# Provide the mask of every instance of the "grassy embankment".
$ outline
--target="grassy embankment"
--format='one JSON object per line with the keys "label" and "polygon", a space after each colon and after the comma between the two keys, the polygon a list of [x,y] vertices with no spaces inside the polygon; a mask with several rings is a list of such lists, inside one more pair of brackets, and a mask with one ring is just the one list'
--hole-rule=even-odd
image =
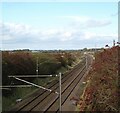
{"label": "grassy embankment", "polygon": [[84,89],[81,95],[80,94],[80,99],[78,102],[77,107],[77,111],[118,111],[118,102],[119,98],[118,93],[118,70],[120,70],[120,66],[118,66],[118,61],[120,65],[120,60],[118,60],[118,53],[118,49],[120,52],[120,47],[116,46],[118,47],[113,47],[109,49],[107,49],[102,52],[96,53],[95,58],[95,60],[92,66],[92,70],[90,70],[90,71],[84,80],[86,83],[87,84],[82,84],[81,88],[82,87],[84,87]]}

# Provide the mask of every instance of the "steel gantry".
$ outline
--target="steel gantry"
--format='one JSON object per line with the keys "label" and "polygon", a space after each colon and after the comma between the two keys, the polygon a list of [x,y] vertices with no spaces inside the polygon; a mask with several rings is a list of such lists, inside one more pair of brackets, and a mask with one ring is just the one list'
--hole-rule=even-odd
{"label": "steel gantry", "polygon": [[[7,77],[12,78],[13,78],[17,80],[28,84],[29,85],[14,85],[14,84],[11,86],[0,86],[0,88],[5,89],[12,88],[14,88],[19,87],[17,88],[24,87],[31,87],[32,86],[43,89],[44,90],[57,94],[59,97],[59,109],[61,112],[61,99],[62,101],[61,94],[61,73],[57,74],[59,75],[11,75]],[[59,77],[59,92],[49,89],[34,83],[28,81],[23,79],[24,78],[41,78],[42,77]]]}

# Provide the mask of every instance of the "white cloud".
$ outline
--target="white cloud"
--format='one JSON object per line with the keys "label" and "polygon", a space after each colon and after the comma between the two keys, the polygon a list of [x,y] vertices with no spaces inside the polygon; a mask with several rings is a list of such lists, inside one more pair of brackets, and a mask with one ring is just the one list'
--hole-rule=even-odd
{"label": "white cloud", "polygon": [[48,29],[44,31],[42,31],[38,29],[31,29],[33,28],[27,25],[21,24],[7,23],[3,23],[5,24],[0,24],[1,27],[0,28],[2,30],[2,34],[1,34],[3,38],[2,37],[3,42],[19,40],[17,41],[23,41],[25,38],[25,41],[28,37],[29,39],[30,40],[34,42],[35,40],[37,41],[41,41],[39,40],[43,41],[51,39],[55,39],[55,38],[59,40],[64,41],[70,40],[70,38],[72,34],[70,31],[67,31],[59,29]]}
{"label": "white cloud", "polygon": [[61,41],[67,41],[73,39],[72,34],[72,32],[68,31],[67,32],[63,32],[61,36]]}
{"label": "white cloud", "polygon": [[17,24],[9,23],[5,23],[1,25],[2,27],[1,28],[3,39],[2,38],[3,42],[5,40],[13,40],[14,38],[14,40],[21,36],[24,36],[30,33],[31,35],[30,31],[30,27],[26,25],[22,24]]}
{"label": "white cloud", "polygon": [[[80,45],[84,45],[85,43],[93,45],[92,44],[97,40],[99,40],[99,43],[103,43],[104,41],[102,40],[108,41],[106,40],[114,39],[118,36],[115,34],[99,34],[92,32],[91,32],[88,30],[80,30],[76,28],[76,30],[73,26],[73,29],[69,29],[69,25],[68,28],[58,29],[49,29],[42,31],[38,29],[35,29],[31,26],[26,25],[22,24],[6,23],[0,24],[0,30],[3,32],[0,34],[0,38],[3,37],[2,40],[3,45],[5,45],[10,46],[7,48],[13,47],[14,44],[22,48],[27,47],[31,47],[31,45],[35,47],[38,45],[38,47],[45,47],[49,46],[54,47],[54,48],[59,46],[60,48],[60,45],[64,47],[67,46],[72,47],[76,46],[75,47]],[[107,23],[102,22],[100,23],[96,21],[96,25],[100,26],[101,25],[105,24]],[[101,24],[99,25],[97,24]],[[90,27],[90,24],[89,25]],[[48,46],[45,46],[46,45]]]}
{"label": "white cloud", "polygon": [[62,18],[67,19],[71,21],[70,23],[70,27],[71,26],[75,28],[81,28],[79,29],[88,28],[94,28],[99,27],[97,28],[102,27],[112,24],[111,23],[111,21],[110,20],[102,19],[97,19],[86,16],[62,16]]}
{"label": "white cloud", "polygon": [[86,39],[90,39],[92,38],[97,34],[89,32],[85,32],[85,36],[83,37]]}
{"label": "white cloud", "polygon": [[112,23],[111,22],[107,20],[88,20],[86,24],[86,27],[103,27],[108,25]]}
{"label": "white cloud", "polygon": [[90,19],[90,17],[84,16],[62,16],[62,18],[66,19],[70,19],[74,21],[84,22]]}

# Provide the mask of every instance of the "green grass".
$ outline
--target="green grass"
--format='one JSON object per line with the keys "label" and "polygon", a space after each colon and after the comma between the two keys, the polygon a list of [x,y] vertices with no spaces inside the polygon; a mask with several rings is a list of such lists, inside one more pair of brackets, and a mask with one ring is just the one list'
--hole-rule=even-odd
{"label": "green grass", "polygon": [[[20,99],[19,98],[23,99],[28,98],[26,97],[33,93],[37,90],[39,89],[35,87],[31,87],[29,88],[16,88],[13,94],[7,97],[3,96],[2,98],[3,102],[2,105],[3,103],[3,111],[9,110],[10,108],[16,104],[16,99]],[[43,86],[44,86],[50,81],[54,80],[54,77],[50,78],[38,78],[33,81],[33,83]],[[11,91],[7,91],[8,93]]]}
{"label": "green grass", "polygon": [[[19,98],[23,99],[27,97],[28,95],[29,94],[33,92],[36,88],[32,87],[28,88],[16,88],[13,94],[7,97],[3,96],[2,97],[2,107],[3,111],[6,111],[10,109],[10,108],[16,104],[16,99],[20,99]],[[11,91],[7,91],[8,93]]]}

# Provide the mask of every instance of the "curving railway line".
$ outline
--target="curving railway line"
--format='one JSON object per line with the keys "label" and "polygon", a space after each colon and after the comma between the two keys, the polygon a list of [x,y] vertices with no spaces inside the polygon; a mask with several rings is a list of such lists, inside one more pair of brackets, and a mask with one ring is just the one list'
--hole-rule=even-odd
{"label": "curving railway line", "polygon": [[[35,111],[39,111],[44,112],[51,111],[58,112],[59,110],[59,96],[56,94],[55,93],[46,91],[42,89],[40,89],[34,93],[27,98],[16,105],[9,111],[11,111],[15,113],[20,113],[26,111],[28,112],[26,113],[29,113]],[[65,102],[73,91],[76,86],[80,81],[81,79],[84,75],[87,69],[86,68],[85,61],[80,62],[78,65],[77,65],[70,71],[62,76],[62,82],[61,80],[62,84],[61,88],[62,90],[62,106],[63,106]],[[56,80],[52,82],[47,85],[46,87],[55,91],[59,92],[59,84],[58,80]],[[91,63],[91,58],[92,57],[88,56],[88,67]]]}

